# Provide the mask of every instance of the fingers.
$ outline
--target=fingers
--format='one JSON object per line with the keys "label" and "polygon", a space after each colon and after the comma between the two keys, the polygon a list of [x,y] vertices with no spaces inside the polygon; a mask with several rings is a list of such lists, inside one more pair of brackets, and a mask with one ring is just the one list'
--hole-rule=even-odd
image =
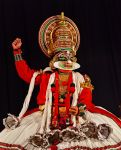
{"label": "fingers", "polygon": [[78,113],[78,107],[74,106],[69,109],[70,114],[75,115],[79,114]]}
{"label": "fingers", "polygon": [[73,111],[77,111],[78,109],[78,107],[76,106],[72,106],[69,110]]}
{"label": "fingers", "polygon": [[22,43],[20,38],[16,38],[13,42],[12,45],[13,49],[19,49],[21,47]]}
{"label": "fingers", "polygon": [[73,112],[71,111],[69,112],[71,115],[75,115],[73,116],[77,115],[77,112]]}
{"label": "fingers", "polygon": [[76,112],[76,109],[72,108],[70,108],[69,111],[74,112]]}
{"label": "fingers", "polygon": [[12,44],[17,45],[18,43],[22,43],[21,40],[22,39],[16,38],[13,42]]}

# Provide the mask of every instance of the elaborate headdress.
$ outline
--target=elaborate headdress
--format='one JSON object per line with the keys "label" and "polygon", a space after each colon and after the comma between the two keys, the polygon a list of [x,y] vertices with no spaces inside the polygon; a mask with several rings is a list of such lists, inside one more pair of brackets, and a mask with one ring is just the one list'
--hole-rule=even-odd
{"label": "elaborate headdress", "polygon": [[[79,46],[80,42],[80,36],[79,31],[76,25],[72,20],[67,17],[65,17],[63,12],[59,15],[53,16],[49,18],[44,22],[40,28],[39,32],[38,41],[39,39],[39,44],[43,52],[49,57],[53,57],[53,62],[59,61],[63,61],[58,59],[59,58],[63,59],[62,58],[62,56],[66,57],[67,60],[71,59],[69,57],[75,56]],[[72,70],[78,68],[79,66],[78,67],[71,69],[73,68],[69,69]],[[56,64],[56,69],[57,67],[57,62]],[[77,60],[75,59],[74,59],[75,61]],[[68,67],[67,68],[68,70]]]}

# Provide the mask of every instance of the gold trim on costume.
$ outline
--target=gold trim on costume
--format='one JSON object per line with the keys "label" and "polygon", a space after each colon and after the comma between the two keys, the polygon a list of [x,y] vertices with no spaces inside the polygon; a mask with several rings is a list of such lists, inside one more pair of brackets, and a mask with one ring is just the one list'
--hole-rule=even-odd
{"label": "gold trim on costume", "polygon": [[91,91],[94,90],[94,86],[91,84],[91,80],[89,76],[85,74],[84,76],[85,82],[81,83],[80,87],[81,86],[83,88],[90,88]]}

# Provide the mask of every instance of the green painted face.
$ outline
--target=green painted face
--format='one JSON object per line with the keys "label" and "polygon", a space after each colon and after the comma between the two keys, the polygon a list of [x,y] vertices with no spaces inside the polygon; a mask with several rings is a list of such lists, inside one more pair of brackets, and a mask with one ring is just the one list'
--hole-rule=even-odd
{"label": "green painted face", "polygon": [[58,66],[64,69],[69,69],[69,70],[73,68],[73,62],[69,61],[60,61],[58,65],[60,65]]}
{"label": "green painted face", "polygon": [[67,61],[68,59],[66,57],[62,56],[58,58],[58,61]]}
{"label": "green painted face", "polygon": [[60,53],[59,53],[57,57],[58,57],[58,61],[66,61],[71,60],[72,56],[73,57],[72,53],[71,53],[68,51],[64,51]]}
{"label": "green painted face", "polygon": [[64,52],[57,53],[54,57],[52,61],[53,65],[54,68],[66,70],[74,70],[79,68],[81,66],[77,63],[75,62],[77,61],[76,57],[73,56],[75,56],[72,52],[66,51],[62,51]]}

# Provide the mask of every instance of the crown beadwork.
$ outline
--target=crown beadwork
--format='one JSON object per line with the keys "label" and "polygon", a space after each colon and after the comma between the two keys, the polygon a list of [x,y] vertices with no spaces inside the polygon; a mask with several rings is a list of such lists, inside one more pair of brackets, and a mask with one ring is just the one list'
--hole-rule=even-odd
{"label": "crown beadwork", "polygon": [[49,18],[44,22],[40,28],[39,33],[39,44],[43,52],[49,57],[50,57],[58,53],[58,52],[65,51],[69,51],[74,53],[72,54],[76,54],[76,52],[78,49],[80,42],[80,36],[79,31],[77,27],[74,22],[70,19],[68,17],[64,16],[64,14],[62,11],[61,15],[53,16]]}

